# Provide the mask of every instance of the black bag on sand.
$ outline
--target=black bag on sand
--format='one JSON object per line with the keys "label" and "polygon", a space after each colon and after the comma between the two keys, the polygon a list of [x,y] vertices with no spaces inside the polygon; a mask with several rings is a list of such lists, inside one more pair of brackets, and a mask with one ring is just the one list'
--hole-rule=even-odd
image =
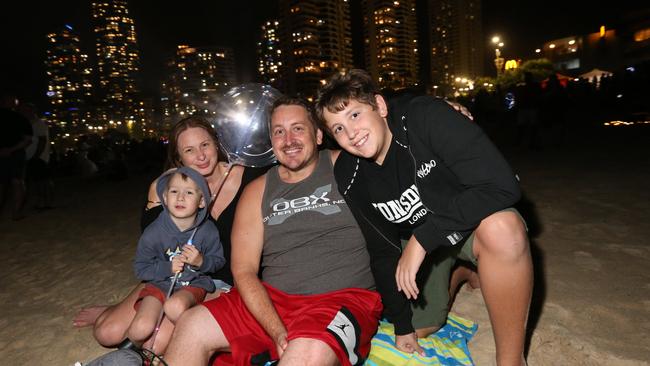
{"label": "black bag on sand", "polygon": [[108,353],[84,365],[85,366],[143,366],[143,360],[142,356],[138,353],[130,349],[118,349]]}

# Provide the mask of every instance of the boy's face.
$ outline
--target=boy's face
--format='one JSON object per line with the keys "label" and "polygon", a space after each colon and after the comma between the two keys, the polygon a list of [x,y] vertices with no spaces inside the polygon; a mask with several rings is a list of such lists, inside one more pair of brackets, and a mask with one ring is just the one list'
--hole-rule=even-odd
{"label": "boy's face", "polygon": [[386,118],[387,114],[387,106],[382,96],[376,95],[377,108],[375,109],[369,104],[362,103],[354,99],[349,100],[348,104],[342,111],[333,113],[326,109],[323,112],[323,117],[329,131],[343,149],[352,154],[361,157],[371,159],[377,163],[382,164],[388,150],[392,136],[387,124]]}
{"label": "boy's face", "polygon": [[170,179],[167,190],[164,192],[163,197],[169,211],[172,217],[182,219],[191,217],[195,215],[199,208],[205,207],[205,202],[201,192],[196,183],[190,178],[185,179],[179,174],[174,174]]}

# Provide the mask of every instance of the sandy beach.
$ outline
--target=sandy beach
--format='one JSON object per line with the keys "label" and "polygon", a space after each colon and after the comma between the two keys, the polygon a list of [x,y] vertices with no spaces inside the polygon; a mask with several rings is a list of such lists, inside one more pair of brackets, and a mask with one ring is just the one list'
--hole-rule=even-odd
{"label": "sandy beach", "polygon": [[[528,359],[530,365],[650,365],[650,273],[648,269],[650,253],[650,160],[647,145],[648,129],[601,131],[588,138],[574,138],[570,145],[535,151],[504,149],[504,153],[520,177],[525,199],[522,210],[529,224],[535,264],[536,284],[529,324],[530,337]],[[108,351],[93,341],[91,328],[76,329],[71,326],[74,315],[84,305],[113,303],[126,295],[136,282],[131,265],[139,233],[139,217],[148,184],[159,172],[133,172],[127,180],[115,182],[99,177],[84,179],[77,177],[56,179],[56,209],[39,212],[29,209],[27,218],[17,222],[11,221],[6,208],[0,222],[0,241],[7,260],[0,287],[0,365],[26,365],[30,364],[71,365],[76,361],[88,361]],[[494,365],[494,347],[489,320],[479,291],[463,287],[452,310],[462,316],[477,322],[480,329],[469,345],[476,365]]]}

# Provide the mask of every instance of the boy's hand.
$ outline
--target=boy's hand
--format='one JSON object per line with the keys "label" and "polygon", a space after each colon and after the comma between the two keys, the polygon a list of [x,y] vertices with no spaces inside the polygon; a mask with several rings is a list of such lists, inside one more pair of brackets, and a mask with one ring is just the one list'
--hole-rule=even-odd
{"label": "boy's hand", "polygon": [[450,101],[445,99],[445,101],[448,104],[453,108],[462,114],[469,119],[473,121],[473,117],[471,113],[466,107],[459,103],[454,101]]}
{"label": "boy's hand", "polygon": [[184,245],[182,250],[181,256],[184,262],[188,264],[197,268],[201,266],[203,262],[203,257],[196,247],[192,245]]}
{"label": "boy's hand", "polygon": [[425,356],[425,352],[418,344],[416,335],[414,332],[409,334],[403,335],[396,335],[395,339],[395,343],[398,350],[408,353],[412,353],[417,352],[420,356]]}
{"label": "boy's hand", "polygon": [[176,274],[177,273],[182,272],[184,265],[184,263],[182,259],[180,253],[179,255],[175,255],[172,259],[172,273]]}
{"label": "boy's hand", "polygon": [[416,282],[416,276],[420,266],[426,256],[426,252],[424,249],[414,236],[411,236],[404,250],[398,263],[395,276],[397,284],[398,291],[403,291],[408,299],[416,299],[419,292]]}

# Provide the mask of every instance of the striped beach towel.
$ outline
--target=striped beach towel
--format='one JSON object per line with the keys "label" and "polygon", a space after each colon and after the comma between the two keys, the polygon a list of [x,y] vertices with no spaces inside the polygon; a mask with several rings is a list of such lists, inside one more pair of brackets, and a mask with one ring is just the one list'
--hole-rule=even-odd
{"label": "striped beach towel", "polygon": [[364,365],[373,366],[402,366],[425,365],[460,366],[473,365],[467,344],[477,330],[478,325],[471,321],[449,313],[446,324],[437,332],[423,339],[419,339],[419,344],[425,351],[425,357],[415,354],[403,353],[395,348],[394,325],[381,320],[377,333],[372,340],[370,353]]}

